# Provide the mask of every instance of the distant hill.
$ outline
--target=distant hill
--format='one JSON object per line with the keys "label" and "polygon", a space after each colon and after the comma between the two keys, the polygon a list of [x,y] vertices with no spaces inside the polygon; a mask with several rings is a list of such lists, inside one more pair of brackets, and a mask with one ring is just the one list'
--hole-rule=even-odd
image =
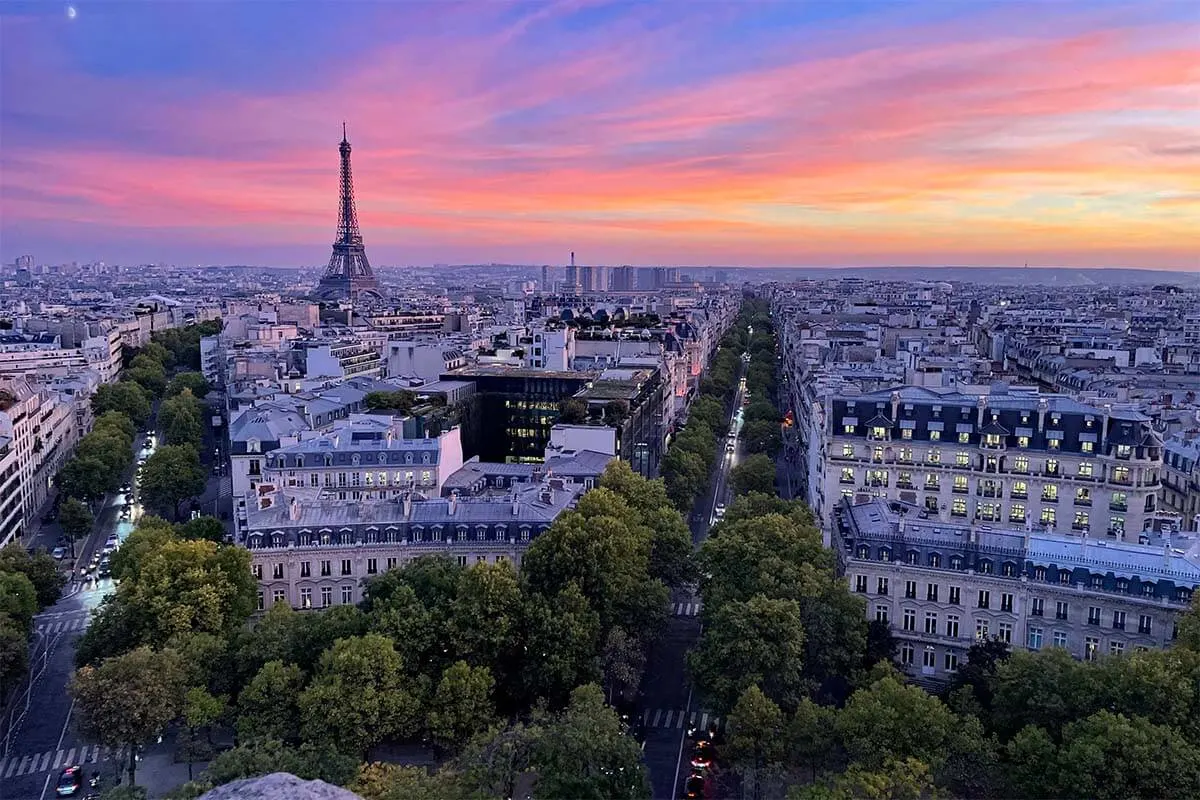
{"label": "distant hill", "polygon": [[971,267],[959,266],[931,267],[898,265],[886,267],[747,269],[758,280],[778,280],[833,279],[856,277],[871,280],[953,281],[1007,286],[1022,285],[1092,286],[1105,285],[1140,285],[1169,284],[1192,288],[1200,288],[1200,269],[1190,272],[1142,269],[1098,269],[1055,267]]}

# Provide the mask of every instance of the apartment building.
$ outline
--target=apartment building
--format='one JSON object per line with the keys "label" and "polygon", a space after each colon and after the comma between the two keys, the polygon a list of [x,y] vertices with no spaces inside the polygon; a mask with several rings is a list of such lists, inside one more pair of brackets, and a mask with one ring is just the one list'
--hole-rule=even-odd
{"label": "apartment building", "polygon": [[890,498],[918,507],[923,518],[956,523],[1032,525],[1043,531],[1063,531],[1134,542],[1159,519],[1158,489],[1162,471],[1162,440],[1142,413],[1110,407],[1094,408],[1066,397],[1000,388],[974,396],[952,390],[909,386],[861,394],[829,394],[809,409],[800,409],[810,473],[810,504],[826,522],[843,498],[855,504]]}
{"label": "apartment building", "polygon": [[[22,529],[35,519],[47,497],[53,476],[70,453],[79,437],[74,404],[60,401],[56,393],[41,389],[22,378],[0,378],[0,440],[6,441],[16,466],[16,490],[20,500]],[[5,494],[0,503],[0,507],[6,507],[12,496]],[[6,536],[16,535],[20,531],[10,528]],[[6,455],[2,461],[9,462]]]}
{"label": "apartment building", "polygon": [[243,542],[251,554],[253,574],[259,583],[258,610],[283,601],[298,609],[323,608],[338,604],[354,604],[362,601],[364,583],[372,577],[405,564],[422,555],[445,554],[463,564],[508,562],[518,566],[528,543],[546,530],[561,513],[572,507],[584,490],[584,485],[553,479],[540,483],[515,487],[509,496],[461,499],[455,494],[448,498],[421,499],[408,492],[397,498],[363,503],[319,500],[299,490],[266,491],[248,511]]}
{"label": "apartment building", "polygon": [[1181,528],[1193,532],[1200,531],[1200,431],[1190,430],[1167,439],[1164,443],[1164,465],[1162,485],[1162,507],[1164,511],[1179,514]]}
{"label": "apartment building", "polygon": [[1200,583],[1200,539],[1179,534],[1146,534],[1144,544],[1034,532],[1031,526],[1019,530],[949,524],[919,519],[901,503],[877,501],[856,506],[845,500],[838,506],[836,536],[851,591],[865,598],[867,618],[888,624],[898,641],[901,666],[913,677],[926,682],[948,681],[974,641],[995,638],[1032,651],[1058,646],[1085,661],[1139,650],[1166,648],[1174,640],[1176,617],[1187,608]]}

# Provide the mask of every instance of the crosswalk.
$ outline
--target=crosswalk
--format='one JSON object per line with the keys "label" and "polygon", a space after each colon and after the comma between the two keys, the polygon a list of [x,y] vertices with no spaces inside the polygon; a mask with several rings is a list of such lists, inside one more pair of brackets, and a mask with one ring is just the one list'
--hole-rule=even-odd
{"label": "crosswalk", "polygon": [[704,605],[700,602],[692,602],[690,603],[681,602],[674,603],[673,616],[690,617],[698,616],[701,612]]}
{"label": "crosswalk", "polygon": [[95,745],[85,745],[81,747],[64,748],[33,754],[18,754],[0,759],[0,778],[7,779],[19,776],[35,774],[52,770],[59,770],[69,766],[94,764],[104,761],[120,760],[127,750],[123,747],[116,749]]}
{"label": "crosswalk", "polygon": [[721,726],[721,717],[702,711],[689,711],[681,709],[648,709],[644,711],[642,721],[644,726],[648,728],[672,728],[681,729],[685,727],[694,727],[701,730],[712,728],[719,730]]}
{"label": "crosswalk", "polygon": [[85,615],[74,619],[59,620],[51,622],[39,623],[35,626],[36,632],[43,635],[54,635],[60,633],[82,631],[86,629],[89,621]]}

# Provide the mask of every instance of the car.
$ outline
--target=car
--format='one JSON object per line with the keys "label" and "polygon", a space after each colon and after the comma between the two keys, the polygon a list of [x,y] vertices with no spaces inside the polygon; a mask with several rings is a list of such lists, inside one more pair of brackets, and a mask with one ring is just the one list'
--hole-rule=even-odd
{"label": "car", "polygon": [[54,548],[52,552],[52,556],[57,560],[61,560],[66,557],[68,551],[63,547],[59,546]]}
{"label": "car", "polygon": [[705,786],[705,778],[701,775],[691,774],[685,783],[683,797],[687,800],[702,800],[706,797]]}
{"label": "car", "polygon": [[706,738],[696,741],[694,744],[690,762],[692,768],[698,773],[702,771],[707,770],[712,766],[713,760],[713,746],[711,741]]}
{"label": "car", "polygon": [[84,781],[83,771],[79,765],[66,767],[60,774],[59,780],[56,785],[56,795],[60,797],[76,796],[83,787]]}
{"label": "car", "polygon": [[111,568],[109,564],[102,562],[97,569],[97,576],[100,578],[107,578],[111,576]]}
{"label": "car", "polygon": [[730,438],[727,442],[726,448],[727,452],[732,453],[736,451],[736,440]]}

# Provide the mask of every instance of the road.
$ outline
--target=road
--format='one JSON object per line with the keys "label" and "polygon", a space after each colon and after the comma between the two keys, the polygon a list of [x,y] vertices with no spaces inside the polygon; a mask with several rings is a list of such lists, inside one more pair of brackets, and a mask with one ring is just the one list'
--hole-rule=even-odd
{"label": "road", "polygon": [[[43,800],[54,795],[53,785],[63,767],[75,764],[97,764],[87,770],[103,768],[106,773],[113,771],[116,762],[112,754],[82,739],[72,725],[73,705],[66,688],[72,673],[76,640],[86,629],[91,613],[114,588],[111,578],[80,581],[76,568],[74,579],[66,586],[62,599],[35,617],[35,648],[46,647],[45,667],[34,680],[26,713],[17,720],[0,751],[0,800]],[[107,497],[100,511],[92,534],[77,545],[77,564],[85,565],[103,548],[109,535],[115,532],[122,542],[129,535],[142,512],[135,485],[129,499],[122,493]],[[56,545],[57,526],[47,526],[39,535],[37,545],[52,548]],[[154,450],[155,440],[138,438],[139,458],[148,457]],[[121,517],[127,499],[133,504],[129,517]]]}
{"label": "road", "polygon": [[[648,768],[654,799],[671,800],[681,795],[688,772],[687,734],[690,727],[704,728],[721,724],[722,720],[701,707],[692,690],[686,668],[686,654],[696,643],[702,630],[698,616],[702,607],[695,585],[675,590],[671,598],[673,616],[669,620],[664,632],[651,649],[641,689],[640,702],[645,730],[644,759]],[[723,431],[717,459],[706,495],[698,501],[689,524],[694,544],[697,548],[703,543],[714,520],[716,506],[730,503],[729,473],[746,456],[740,438],[733,453],[727,452],[725,443],[728,431]],[[727,426],[740,429],[743,389],[739,386]]]}

